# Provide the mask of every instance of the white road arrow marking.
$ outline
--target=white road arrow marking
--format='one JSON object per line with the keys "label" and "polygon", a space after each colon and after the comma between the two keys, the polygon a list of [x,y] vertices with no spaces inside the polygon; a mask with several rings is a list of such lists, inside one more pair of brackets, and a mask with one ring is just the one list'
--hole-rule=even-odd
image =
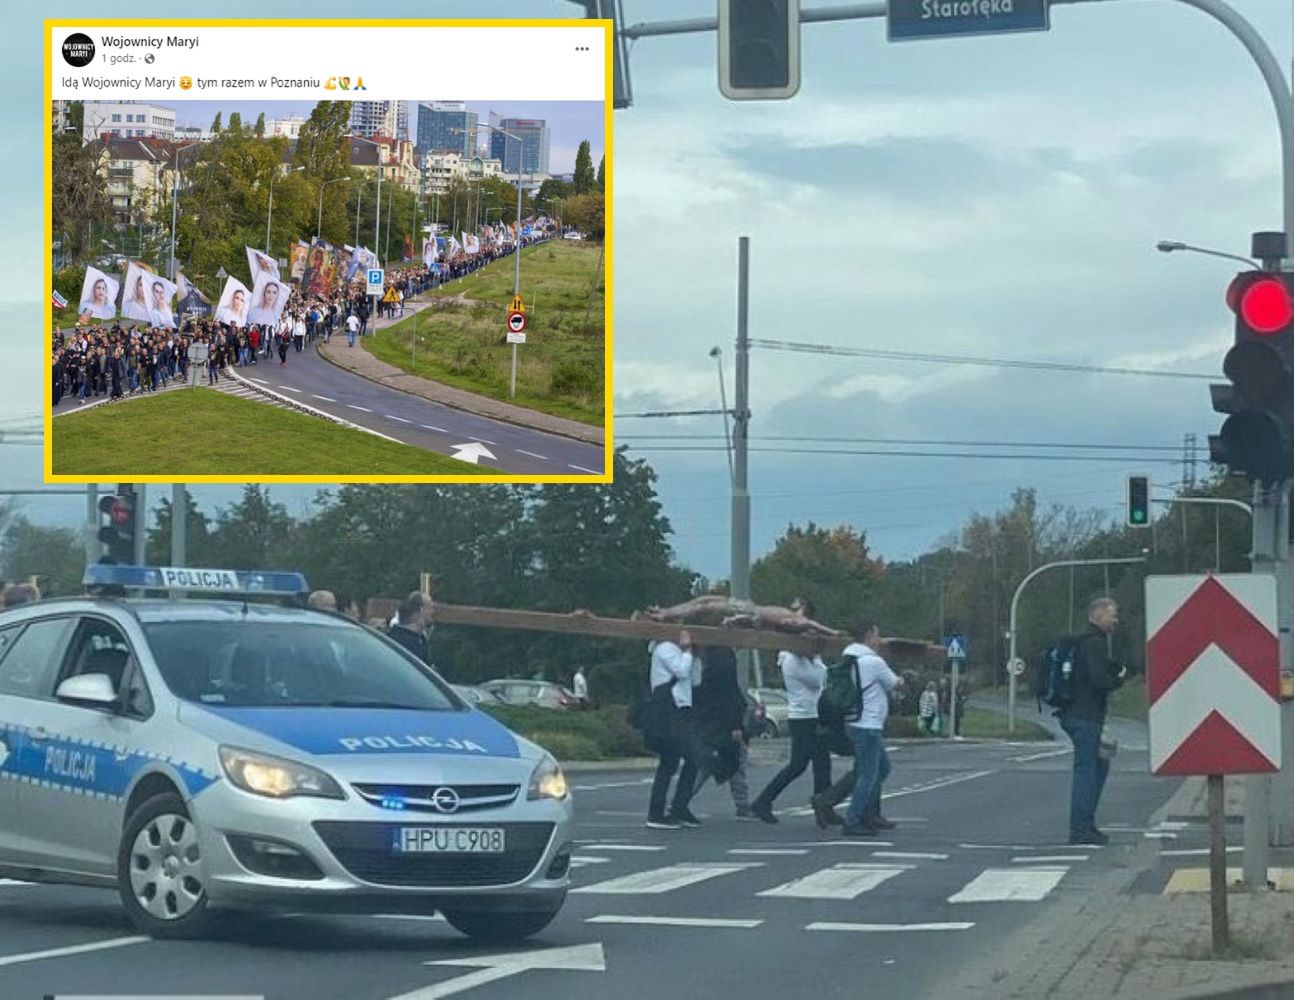
{"label": "white road arrow marking", "polygon": [[606,967],[601,943],[595,943],[566,947],[552,948],[509,954],[489,955],[425,962],[424,965],[442,965],[480,967],[480,971],[471,973],[399,996],[393,1000],[439,1000],[491,982],[534,969],[545,969],[575,971],[605,971]]}
{"label": "white road arrow marking", "polygon": [[459,444],[451,446],[454,451],[454,458],[474,464],[478,463],[481,457],[495,459],[494,455],[482,444],[478,442]]}
{"label": "white road arrow marking", "polygon": [[1267,759],[1278,765],[1281,760],[1280,706],[1216,644],[1212,644],[1178,678],[1149,709],[1150,761],[1152,770],[1157,769],[1172,756],[1213,711],[1217,711]]}

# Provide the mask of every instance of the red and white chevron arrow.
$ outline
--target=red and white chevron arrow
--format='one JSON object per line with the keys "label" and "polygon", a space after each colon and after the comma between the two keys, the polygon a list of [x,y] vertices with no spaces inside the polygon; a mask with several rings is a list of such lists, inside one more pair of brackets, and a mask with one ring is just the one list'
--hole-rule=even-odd
{"label": "red and white chevron arrow", "polygon": [[1280,673],[1276,583],[1273,576],[1225,575],[1149,577],[1146,582],[1147,670],[1150,765],[1156,775],[1183,775],[1263,773],[1279,770],[1281,760]]}

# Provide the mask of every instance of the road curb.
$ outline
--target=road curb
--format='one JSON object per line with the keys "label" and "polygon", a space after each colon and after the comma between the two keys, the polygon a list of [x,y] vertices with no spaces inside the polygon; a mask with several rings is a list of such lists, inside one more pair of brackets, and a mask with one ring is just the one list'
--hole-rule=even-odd
{"label": "road curb", "polygon": [[347,428],[363,432],[398,444],[403,443],[376,430],[353,423],[344,419],[317,409],[294,399],[257,384],[230,370],[225,374],[249,389],[272,397],[295,409],[310,415],[324,419]]}

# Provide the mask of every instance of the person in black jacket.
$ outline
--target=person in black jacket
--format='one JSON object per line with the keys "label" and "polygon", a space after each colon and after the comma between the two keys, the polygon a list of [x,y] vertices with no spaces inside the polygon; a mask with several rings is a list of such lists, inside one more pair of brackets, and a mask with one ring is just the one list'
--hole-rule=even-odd
{"label": "person in black jacket", "polygon": [[1069,828],[1069,844],[1105,845],[1109,838],[1095,826],[1095,816],[1110,764],[1099,752],[1109,693],[1122,685],[1127,669],[1110,657],[1110,637],[1119,625],[1117,602],[1107,596],[1093,599],[1089,608],[1089,628],[1075,638],[1073,657],[1072,702],[1057,714],[1062,727],[1072,740],[1074,752]]}
{"label": "person in black jacket", "polygon": [[426,630],[432,608],[431,600],[420,591],[413,591],[406,598],[399,608],[397,620],[387,631],[387,636],[425,663],[430,664],[427,645]]}
{"label": "person in black jacket", "polygon": [[738,819],[751,817],[747,771],[747,738],[745,732],[746,701],[737,679],[735,654],[730,647],[707,647],[699,651],[702,682],[694,691],[694,707],[697,712],[701,738],[707,749],[712,751],[695,784],[694,796],[708,777],[714,777],[717,783],[727,779]]}

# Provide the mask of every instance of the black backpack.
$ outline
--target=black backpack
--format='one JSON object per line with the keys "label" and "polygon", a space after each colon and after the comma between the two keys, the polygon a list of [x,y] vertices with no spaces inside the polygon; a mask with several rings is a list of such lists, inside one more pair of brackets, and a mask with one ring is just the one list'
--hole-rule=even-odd
{"label": "black backpack", "polygon": [[1069,707],[1073,703],[1076,680],[1076,660],[1079,648],[1078,640],[1073,637],[1064,637],[1048,645],[1040,653],[1032,675],[1032,685],[1040,713],[1044,704],[1059,712]]}
{"label": "black backpack", "polygon": [[819,699],[818,708],[820,720],[828,724],[857,721],[861,716],[864,692],[870,688],[872,683],[859,690],[859,658],[847,654],[840,663],[828,667],[826,679]]}

